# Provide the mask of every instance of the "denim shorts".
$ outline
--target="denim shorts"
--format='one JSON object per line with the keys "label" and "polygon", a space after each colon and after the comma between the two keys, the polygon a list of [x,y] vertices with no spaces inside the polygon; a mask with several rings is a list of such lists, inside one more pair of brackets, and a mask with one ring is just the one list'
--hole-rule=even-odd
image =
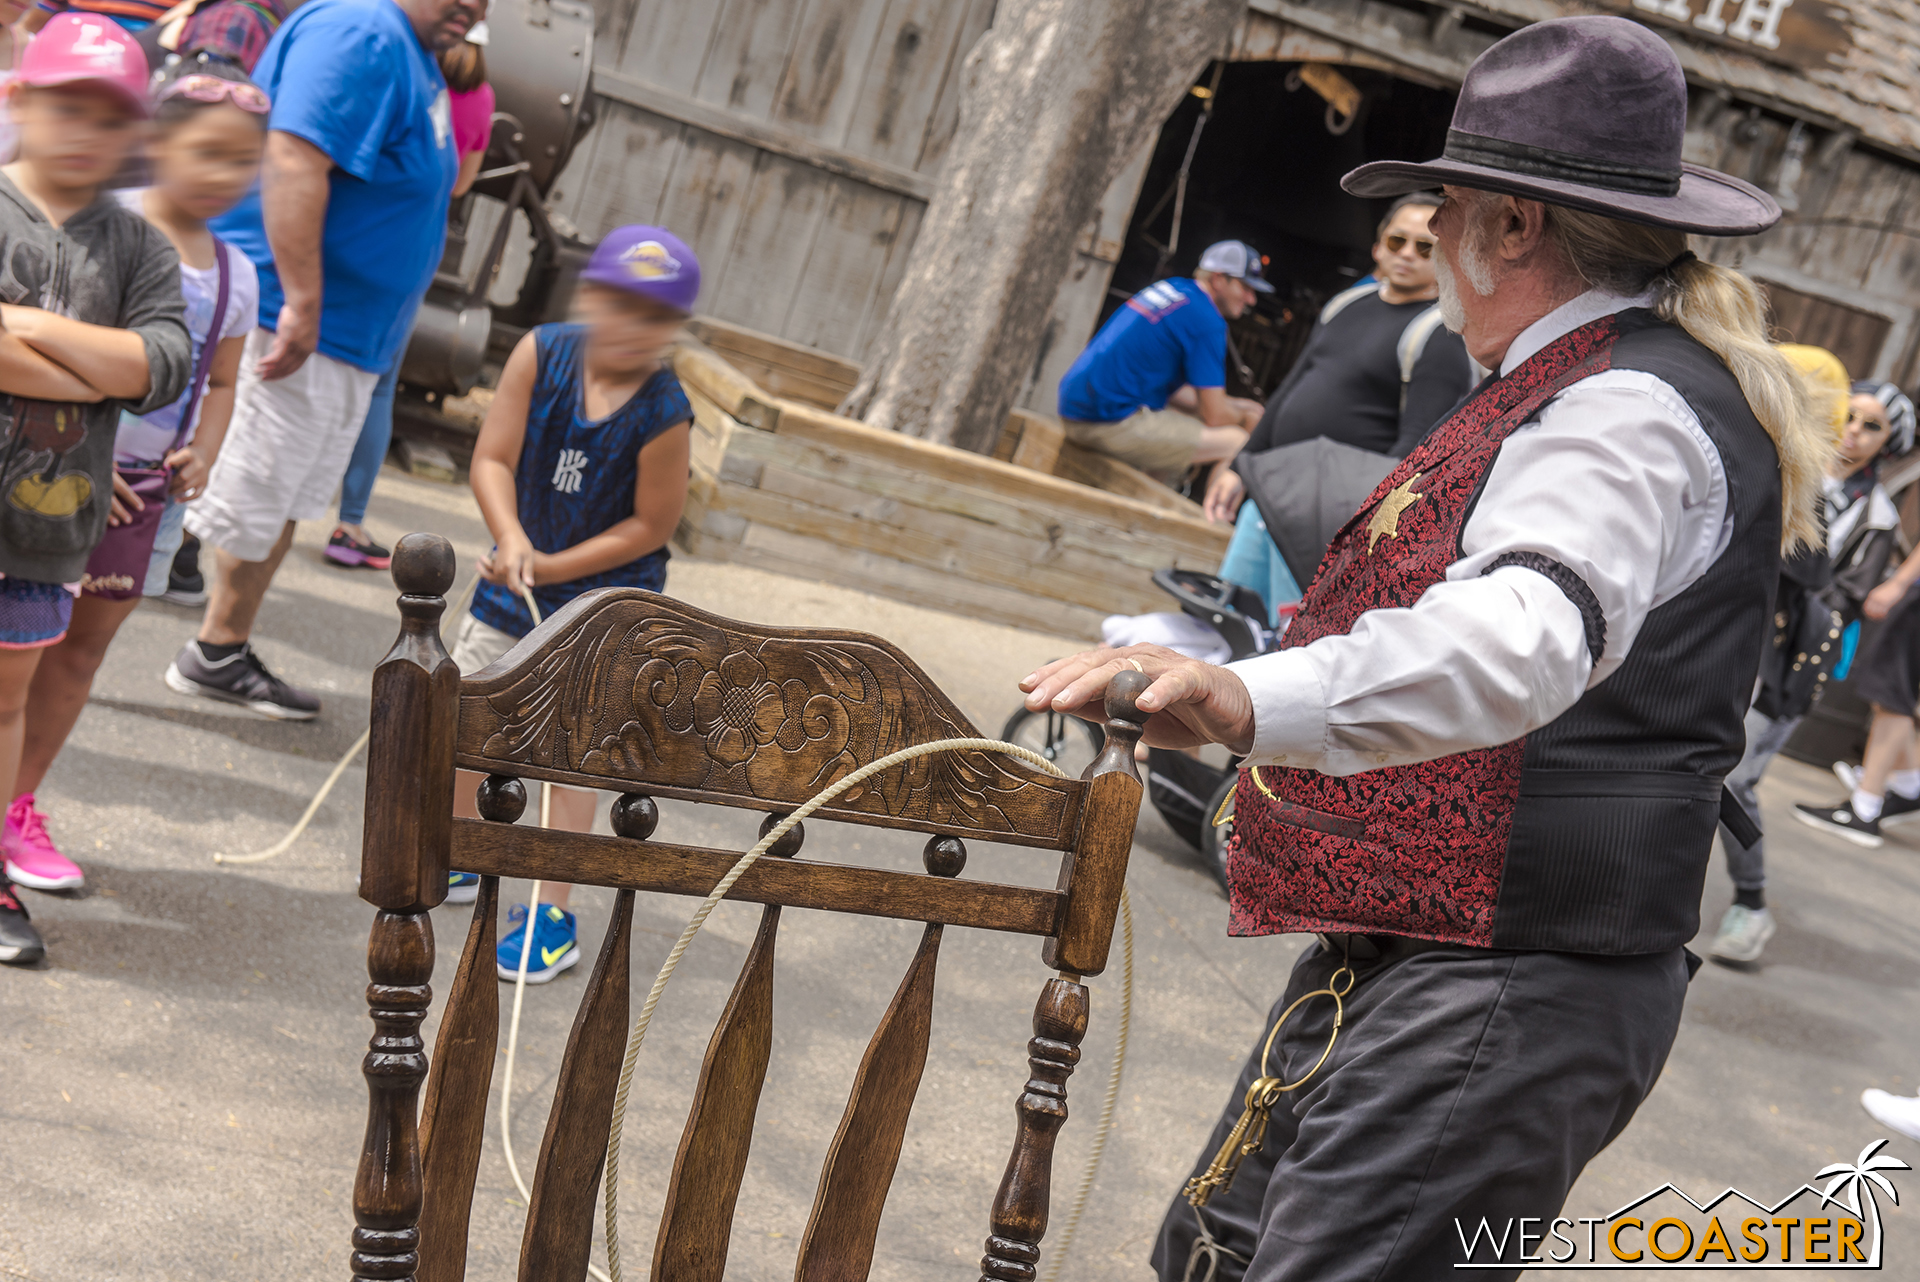
{"label": "denim shorts", "polygon": [[184,523],[188,505],[169,494],[156,529],[156,538],[141,592],[144,597],[157,597],[165,593],[168,588],[172,563],[184,540]]}
{"label": "denim shorts", "polygon": [[56,644],[65,636],[71,617],[73,596],[64,585],[38,582],[10,576],[0,577],[0,649],[42,648]]}

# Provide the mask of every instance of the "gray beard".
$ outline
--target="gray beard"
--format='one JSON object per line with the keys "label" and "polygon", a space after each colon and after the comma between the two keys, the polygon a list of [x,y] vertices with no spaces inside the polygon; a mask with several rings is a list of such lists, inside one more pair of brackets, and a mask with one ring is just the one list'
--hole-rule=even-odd
{"label": "gray beard", "polygon": [[1448,330],[1456,334],[1463,333],[1465,324],[1465,313],[1452,266],[1445,258],[1442,250],[1436,244],[1433,254],[1436,267],[1437,304],[1444,324]]}
{"label": "gray beard", "polygon": [[[1436,243],[1433,253],[1436,270],[1437,301],[1443,321],[1448,329],[1456,334],[1463,332],[1466,320],[1455,264],[1447,258],[1440,246]],[[1460,244],[1458,271],[1466,277],[1469,286],[1481,297],[1491,296],[1497,286],[1490,265],[1469,242],[1470,236]]]}

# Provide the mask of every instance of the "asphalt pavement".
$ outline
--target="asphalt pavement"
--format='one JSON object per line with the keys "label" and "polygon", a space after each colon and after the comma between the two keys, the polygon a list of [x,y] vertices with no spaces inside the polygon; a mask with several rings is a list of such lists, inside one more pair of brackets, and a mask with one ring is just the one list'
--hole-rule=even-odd
{"label": "asphalt pavement", "polygon": [[[367,675],[398,626],[388,577],[326,566],[320,524],[308,525],[262,610],[256,644],[276,671],[327,699],[319,722],[286,725],[171,694],[159,677],[197,613],[149,602],[131,618],[102,671],[89,709],[41,792],[55,838],[90,874],[81,897],[26,896],[51,952],[42,969],[0,968],[0,1153],[0,1279],[234,1282],[346,1279],[352,1177],[365,1119],[364,947],[372,910],[354,895],[365,772],[355,765],[302,840],[274,862],[216,867],[212,855],[260,850],[283,835],[368,718]],[[1702,968],[1664,1078],[1633,1124],[1575,1188],[1568,1215],[1599,1215],[1666,1181],[1708,1196],[1727,1186],[1789,1189],[1884,1134],[1856,1105],[1863,1086],[1910,1092],[1920,1085],[1914,998],[1920,971],[1920,830],[1868,852],[1791,822],[1790,801],[1837,796],[1830,774],[1782,760],[1763,782],[1779,933],[1757,971]],[[1137,970],[1130,1051],[1105,1164],[1063,1279],[1144,1279],[1151,1236],[1209,1129],[1303,939],[1226,939],[1224,898],[1195,855],[1148,808],[1139,823],[1131,871]],[[879,1240],[874,1279],[975,1278],[991,1198],[1011,1141],[1032,1002],[1048,975],[1034,941],[951,929],[942,950],[930,1056]],[[862,1049],[919,940],[914,925],[789,912],[780,930],[774,1057],[733,1235],[730,1277],[789,1276],[825,1154]],[[717,614],[764,623],[859,627],[896,641],[987,731],[994,734],[1017,702],[1014,680],[1072,643],[755,570],[675,558],[668,591]],[[620,1220],[632,1277],[642,1276],[705,1041],[752,936],[758,909],[726,904],[688,954],[648,1036],[628,1124]],[[586,966],[527,994],[510,1112],[517,1155],[531,1165]],[[1093,982],[1093,1016],[1056,1165],[1056,1215],[1079,1180],[1113,1049],[1120,985],[1116,966]],[[411,529],[445,533],[470,567],[486,536],[466,492],[386,471],[369,522],[383,542]],[[471,1232],[470,1277],[511,1276],[525,1211],[500,1150],[498,1071]],[[918,869],[918,842],[897,833],[810,821],[809,856]],[[664,803],[660,839],[744,849],[758,820],[745,812]],[[660,896],[640,902],[633,965],[642,992],[695,901]],[[1031,851],[973,845],[966,876],[1051,885],[1054,861]],[[1920,1279],[1920,1231],[1885,1201],[1887,1278]],[[589,951],[605,928],[612,893],[582,888],[573,899]],[[469,914],[439,909],[437,988],[450,974]],[[1717,859],[1702,903],[1709,934],[1731,894]],[[1920,1164],[1920,1145],[1896,1137],[1886,1152]]]}

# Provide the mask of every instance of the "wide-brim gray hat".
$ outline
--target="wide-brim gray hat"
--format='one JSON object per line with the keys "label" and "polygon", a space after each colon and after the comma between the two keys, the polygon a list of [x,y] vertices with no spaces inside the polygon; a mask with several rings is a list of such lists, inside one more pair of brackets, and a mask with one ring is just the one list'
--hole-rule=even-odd
{"label": "wide-brim gray hat", "polygon": [[1628,18],[1585,16],[1541,21],[1510,34],[1487,49],[1467,70],[1441,158],[1425,162],[1383,161],[1366,164],[1342,178],[1343,189],[1360,197],[1387,197],[1446,184],[1508,194],[1626,220],[1711,235],[1746,235],[1761,232],[1780,220],[1782,210],[1767,193],[1735,177],[1680,160],[1687,115],[1687,88],[1678,58],[1662,37]]}

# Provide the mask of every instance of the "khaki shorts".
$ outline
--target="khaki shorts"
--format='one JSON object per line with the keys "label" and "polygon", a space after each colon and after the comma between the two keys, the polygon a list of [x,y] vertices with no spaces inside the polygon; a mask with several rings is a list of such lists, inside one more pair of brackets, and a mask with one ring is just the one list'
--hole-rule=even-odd
{"label": "khaki shorts", "polygon": [[1196,417],[1174,410],[1139,410],[1126,419],[1111,424],[1065,420],[1063,426],[1067,439],[1081,446],[1121,460],[1165,482],[1174,483],[1186,472],[1202,439],[1204,427]]}
{"label": "khaki shorts", "polygon": [[185,527],[199,538],[249,563],[266,560],[288,521],[327,519],[361,430],[378,376],[316,351],[288,377],[269,382],[258,377],[257,365],[270,349],[276,335],[262,327],[249,334],[244,347],[230,428],[202,496],[189,506]]}
{"label": "khaki shorts", "polygon": [[468,611],[455,623],[449,654],[463,676],[470,676],[499,659],[518,643],[519,639],[478,619]]}

